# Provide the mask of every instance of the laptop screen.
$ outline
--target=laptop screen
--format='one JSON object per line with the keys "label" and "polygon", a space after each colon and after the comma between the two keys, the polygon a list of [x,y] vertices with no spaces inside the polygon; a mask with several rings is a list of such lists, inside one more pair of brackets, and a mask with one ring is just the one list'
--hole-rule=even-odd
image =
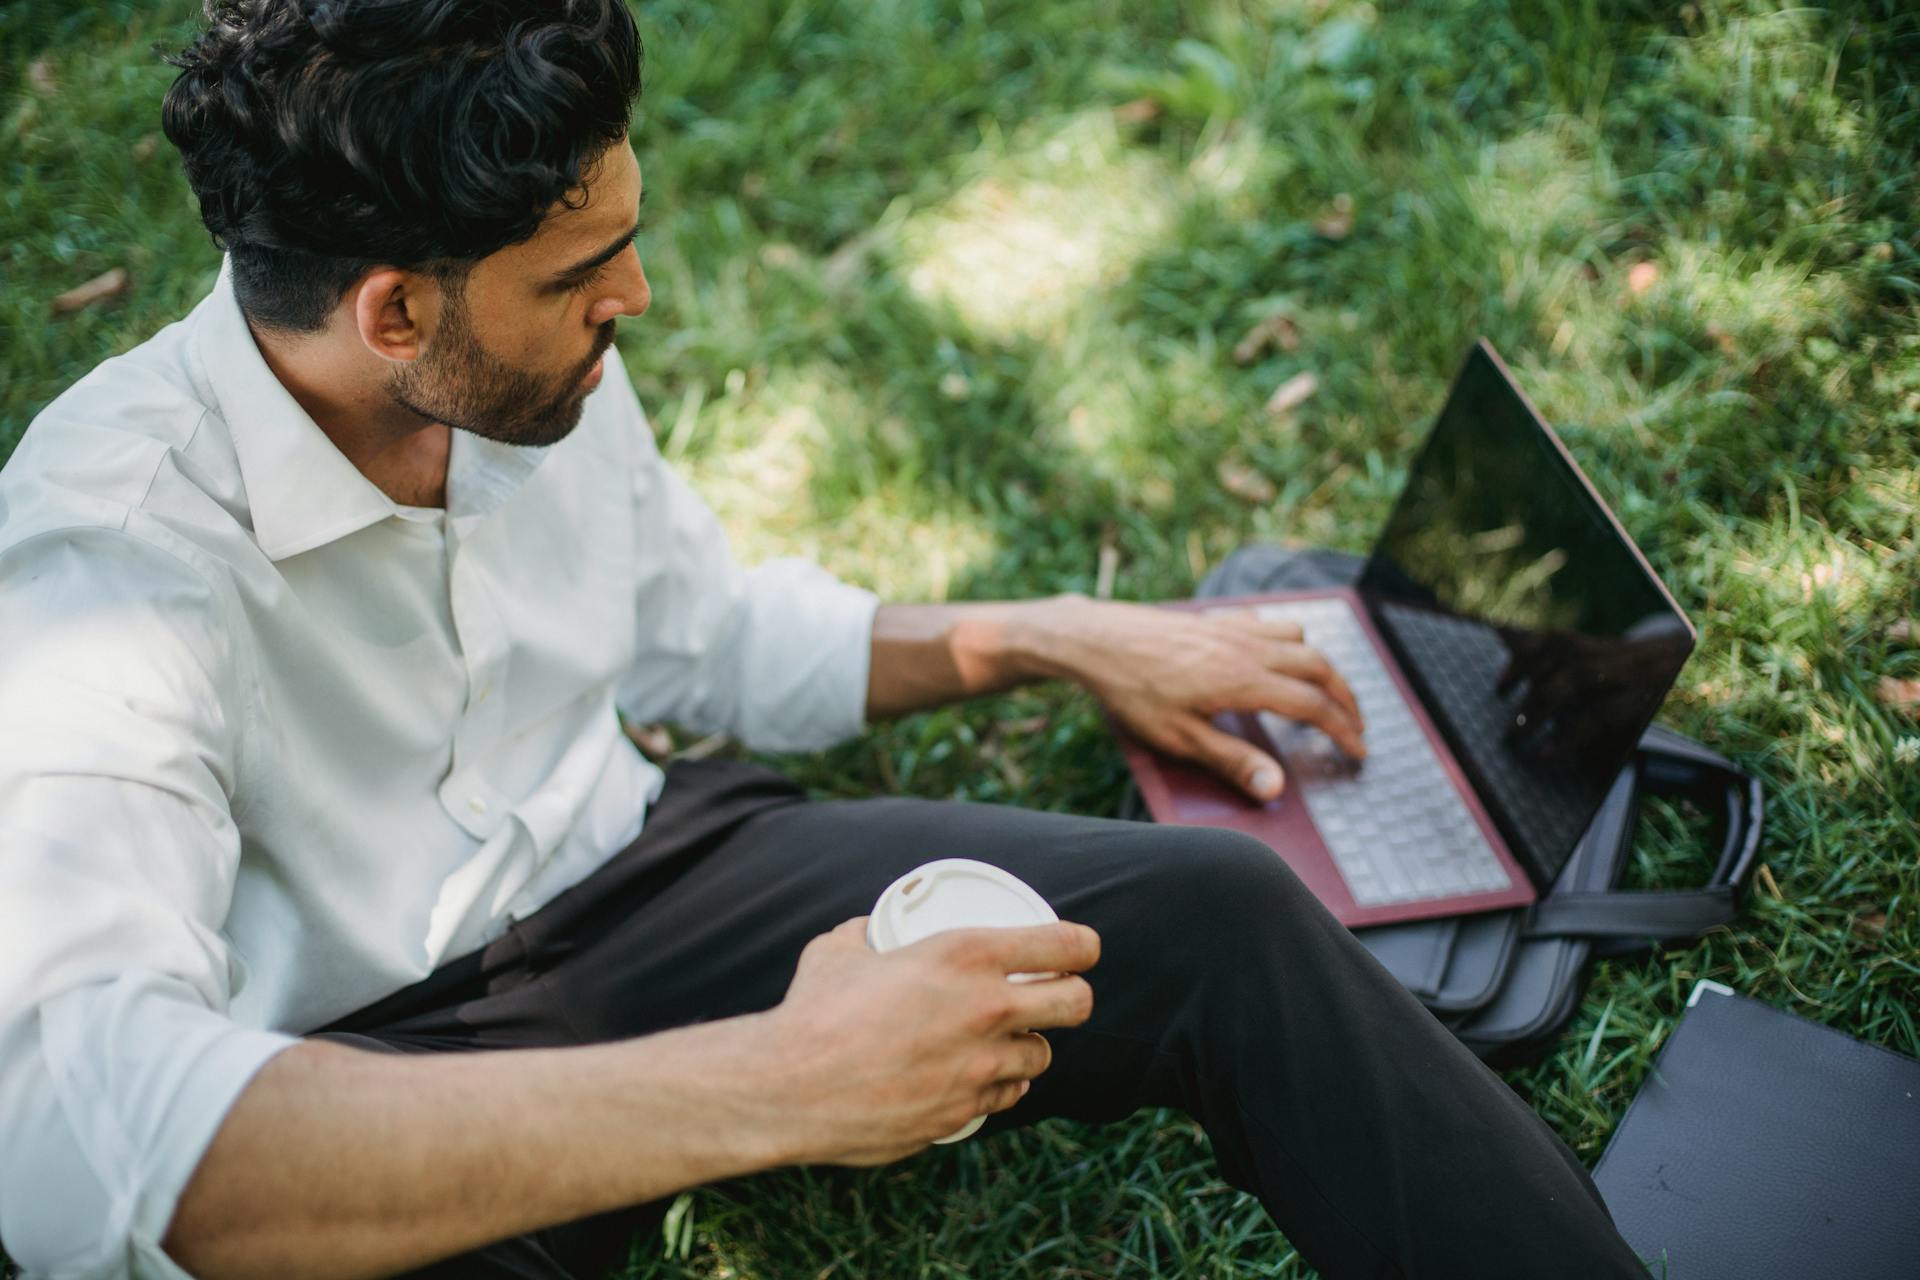
{"label": "laptop screen", "polygon": [[1693,645],[1693,630],[1556,439],[1520,394],[1490,349],[1482,342],[1471,352],[1363,572],[1360,587],[1372,616],[1514,852],[1547,885],[1563,866],[1674,680]]}

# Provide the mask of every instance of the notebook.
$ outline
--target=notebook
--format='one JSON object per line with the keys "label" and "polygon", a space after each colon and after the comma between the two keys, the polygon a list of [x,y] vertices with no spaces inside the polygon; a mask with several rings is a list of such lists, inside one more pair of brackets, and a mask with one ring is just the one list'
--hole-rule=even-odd
{"label": "notebook", "polygon": [[1677,1280],[1790,1280],[1831,1277],[1865,1280],[1920,1277],[1920,1062],[1702,982],[1594,1171],[1595,1180],[1623,1236],[1651,1265],[1649,1275]]}

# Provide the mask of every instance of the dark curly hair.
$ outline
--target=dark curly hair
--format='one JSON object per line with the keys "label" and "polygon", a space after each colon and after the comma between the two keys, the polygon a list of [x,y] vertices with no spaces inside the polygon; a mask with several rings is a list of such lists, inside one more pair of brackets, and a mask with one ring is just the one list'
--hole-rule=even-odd
{"label": "dark curly hair", "polygon": [[248,317],[263,327],[291,331],[318,330],[353,282],[379,264],[421,269],[457,283],[475,260],[531,237],[550,208],[588,181],[597,158],[625,135],[640,88],[642,45],[624,0],[205,0],[209,29],[170,62],[181,70],[163,101],[163,128],[180,153],[207,228],[231,259],[235,292]]}

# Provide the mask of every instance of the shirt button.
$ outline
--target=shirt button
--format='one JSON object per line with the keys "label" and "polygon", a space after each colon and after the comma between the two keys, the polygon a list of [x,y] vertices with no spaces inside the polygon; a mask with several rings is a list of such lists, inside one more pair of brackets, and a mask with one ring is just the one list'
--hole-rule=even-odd
{"label": "shirt button", "polygon": [[483,815],[487,812],[488,806],[486,800],[478,794],[469,798],[468,806],[475,815]]}

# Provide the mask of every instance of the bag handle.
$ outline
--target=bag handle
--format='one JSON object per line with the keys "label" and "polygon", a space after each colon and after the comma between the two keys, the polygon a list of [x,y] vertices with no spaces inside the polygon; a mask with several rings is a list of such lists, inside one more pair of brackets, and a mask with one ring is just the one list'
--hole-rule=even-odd
{"label": "bag handle", "polygon": [[1524,935],[1530,938],[1546,936],[1672,940],[1694,937],[1714,927],[1732,922],[1738,915],[1737,895],[1731,885],[1716,885],[1694,890],[1559,894],[1537,902]]}
{"label": "bag handle", "polygon": [[1525,932],[1526,937],[1587,937],[1599,940],[1596,951],[1628,950],[1657,942],[1692,938],[1737,918],[1740,896],[1755,864],[1764,817],[1763,793],[1759,780],[1708,748],[1655,725],[1641,738],[1641,775],[1654,791],[1718,792],[1726,809],[1725,839],[1709,884],[1692,890],[1572,892],[1551,895],[1534,904]]}

